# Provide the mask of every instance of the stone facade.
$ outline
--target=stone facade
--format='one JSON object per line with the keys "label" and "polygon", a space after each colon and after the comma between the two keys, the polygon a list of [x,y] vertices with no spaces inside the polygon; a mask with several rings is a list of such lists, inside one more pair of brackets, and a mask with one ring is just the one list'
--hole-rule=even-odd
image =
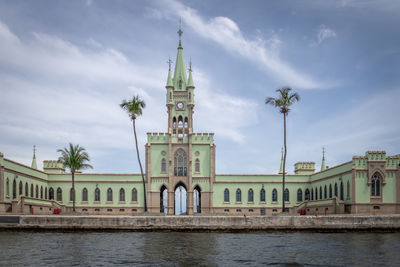
{"label": "stone facade", "polygon": [[[166,106],[168,113],[168,128],[166,132],[156,133],[148,133],[145,149],[146,194],[149,214],[185,214],[266,215],[278,214],[282,205],[282,173],[265,175],[252,175],[216,174],[215,165],[216,148],[213,133],[194,133],[193,114],[195,110],[195,88],[190,66],[188,75],[185,67],[181,42],[179,42],[174,74],[169,67],[166,89]],[[364,156],[355,156],[349,161],[334,167],[326,168],[324,156],[321,171],[316,172],[314,162],[299,162],[295,164],[295,173],[286,175],[285,203],[291,214],[301,211],[317,215],[349,213],[356,214],[389,214],[400,213],[400,162],[399,155],[387,156],[385,151],[367,151]],[[0,153],[0,213],[49,214],[57,210],[70,213],[72,205],[70,192],[71,188],[71,176],[58,161],[44,161],[43,171],[36,169],[35,155],[31,168],[6,158]],[[75,177],[76,205],[78,211],[85,214],[108,215],[128,215],[144,213],[143,185],[139,174],[91,174],[77,173]]]}

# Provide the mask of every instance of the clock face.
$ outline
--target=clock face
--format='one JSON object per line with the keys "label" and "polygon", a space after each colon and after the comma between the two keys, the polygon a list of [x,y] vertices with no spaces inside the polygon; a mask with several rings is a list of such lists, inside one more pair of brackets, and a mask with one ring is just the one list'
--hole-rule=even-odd
{"label": "clock face", "polygon": [[178,110],[179,109],[183,109],[184,107],[184,103],[182,102],[178,102],[177,105]]}

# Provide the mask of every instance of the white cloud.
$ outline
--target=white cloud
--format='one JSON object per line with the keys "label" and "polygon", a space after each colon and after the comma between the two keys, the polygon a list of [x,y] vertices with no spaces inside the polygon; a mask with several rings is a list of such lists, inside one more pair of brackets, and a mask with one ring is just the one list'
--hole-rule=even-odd
{"label": "white cloud", "polygon": [[207,20],[200,16],[196,10],[182,4],[182,3],[172,0],[167,1],[162,1],[162,11],[171,16],[181,17],[184,23],[190,26],[192,30],[204,38],[209,39],[219,44],[224,48],[233,54],[242,56],[251,61],[261,65],[263,69],[269,73],[274,78],[278,77],[283,83],[299,88],[309,89],[312,88],[322,88],[327,86],[319,82],[314,78],[293,68],[282,60],[277,52],[277,47],[281,41],[275,36],[272,40],[272,47],[264,45],[267,42],[260,38],[253,40],[246,39],[238,26],[232,19],[225,17],[215,17]]}
{"label": "white cloud", "polygon": [[[167,130],[167,116],[165,105],[165,92],[163,88],[167,74],[166,68],[135,62],[126,55],[113,48],[108,48],[89,40],[89,44],[93,44],[94,50],[82,48],[66,40],[40,32],[32,33],[33,39],[26,41],[9,30],[8,26],[0,21],[0,65],[5,66],[4,72],[0,74],[0,113],[5,116],[0,116],[0,151],[9,157],[20,160],[30,166],[31,152],[30,147],[34,144],[38,145],[38,165],[44,159],[53,159],[57,156],[55,151],[69,142],[78,143],[88,149],[95,165],[100,157],[105,157],[113,151],[124,151],[133,147],[132,127],[127,114],[118,106],[121,100],[138,93],[147,103],[142,117],[137,120],[139,144],[146,143],[146,132],[158,132]],[[213,131],[220,137],[240,144],[244,141],[243,127],[253,119],[247,100],[223,93],[209,85],[213,83],[202,70],[197,69],[195,74],[196,86],[196,115],[195,127],[204,131]],[[140,145],[141,153],[144,156],[144,148]]]}
{"label": "white cloud", "polygon": [[294,158],[300,161],[316,160],[319,165],[320,162],[322,146],[327,149],[327,164],[331,166],[342,163],[344,158],[347,162],[354,155],[363,155],[368,150],[387,150],[387,153],[391,155],[397,152],[400,137],[395,137],[400,130],[400,126],[398,118],[392,115],[398,113],[397,103],[400,96],[400,89],[394,90],[377,90],[378,94],[371,96],[366,100],[361,98],[351,106],[343,109],[328,117],[323,120],[314,122],[310,126],[306,128],[301,125],[296,125],[297,129],[293,129],[292,132],[296,132],[295,138],[290,136],[290,159]]}
{"label": "white cloud", "polygon": [[325,40],[330,38],[334,38],[336,37],[336,33],[333,30],[322,24],[321,26],[320,24],[319,30],[317,36],[317,43],[320,44]]}
{"label": "white cloud", "polygon": [[214,131],[216,136],[229,139],[237,143],[241,144],[245,142],[245,127],[255,123],[257,119],[255,108],[258,106],[252,101],[242,97],[237,97],[223,92],[217,88],[210,86],[210,81],[203,73],[201,70],[197,70],[195,75],[196,85],[199,89],[195,89],[196,104],[195,119],[195,128],[201,131]]}

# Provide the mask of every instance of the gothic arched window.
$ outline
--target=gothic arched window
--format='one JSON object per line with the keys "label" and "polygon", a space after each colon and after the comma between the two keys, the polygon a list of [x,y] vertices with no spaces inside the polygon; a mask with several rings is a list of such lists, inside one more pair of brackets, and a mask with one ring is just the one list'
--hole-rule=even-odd
{"label": "gothic arched window", "polygon": [[310,193],[309,189],[306,189],[305,192],[305,200],[310,200]]}
{"label": "gothic arched window", "polygon": [[35,185],[31,184],[31,188],[30,195],[32,197],[34,197],[34,186]]}
{"label": "gothic arched window", "polygon": [[201,160],[197,159],[195,161],[195,172],[200,172],[200,161]]}
{"label": "gothic arched window", "polygon": [[20,181],[19,186],[19,195],[22,195],[23,193],[23,185],[22,181]]}
{"label": "gothic arched window", "polygon": [[47,199],[48,193],[47,195],[48,191],[47,187],[45,187],[45,188],[45,199]]}
{"label": "gothic arched window", "polygon": [[173,117],[173,127],[175,130],[176,126],[176,117]]}
{"label": "gothic arched window", "polygon": [[111,202],[112,200],[113,202],[113,193],[111,188],[108,188],[107,191],[107,201]]}
{"label": "gothic arched window", "polygon": [[248,202],[254,202],[254,193],[252,189],[249,189],[248,192]]}
{"label": "gothic arched window", "polygon": [[182,82],[181,78],[178,82],[178,85],[179,89],[182,89]]}
{"label": "gothic arched window", "polygon": [[381,175],[379,173],[375,173],[372,178],[371,181],[371,196],[381,196]]}
{"label": "gothic arched window", "polygon": [[332,186],[330,183],[329,188],[329,198],[332,198]]}
{"label": "gothic arched window", "polygon": [[224,202],[229,202],[230,201],[229,198],[229,190],[226,188],[224,191]]}
{"label": "gothic arched window", "polygon": [[338,187],[336,182],[334,188],[334,194],[336,198],[338,195]]}
{"label": "gothic arched window", "polygon": [[49,198],[50,200],[54,200],[54,189],[51,187],[50,186],[49,193]]}
{"label": "gothic arched window", "polygon": [[122,187],[119,192],[119,201],[121,202],[125,202],[125,191]]}
{"label": "gothic arched window", "polygon": [[327,187],[325,184],[324,189],[324,198],[327,199]]}
{"label": "gothic arched window", "polygon": [[299,188],[297,192],[297,201],[300,202],[303,200],[302,194],[302,190]]}
{"label": "gothic arched window", "polygon": [[59,186],[57,189],[57,201],[62,202],[62,190]]}
{"label": "gothic arched window", "polygon": [[41,186],[40,191],[40,198],[43,199],[43,186]]}
{"label": "gothic arched window", "polygon": [[83,201],[87,202],[88,200],[88,192],[87,188],[84,188],[82,191],[82,201]]}
{"label": "gothic arched window", "polygon": [[289,202],[289,190],[286,188],[284,192],[284,200],[285,202]]}
{"label": "gothic arched window", "polygon": [[174,175],[177,176],[187,176],[187,159],[185,151],[183,149],[179,149],[175,152],[174,161]]}
{"label": "gothic arched window", "polygon": [[236,202],[241,202],[241,191],[242,190],[238,189],[236,191]]}
{"label": "gothic arched window", "polygon": [[183,128],[183,120],[181,116],[179,116],[178,119],[178,128]]}
{"label": "gothic arched window", "polygon": [[320,189],[319,194],[319,198],[320,200],[323,199],[322,196],[322,186],[320,186],[320,187],[319,191]]}
{"label": "gothic arched window", "polygon": [[98,188],[95,189],[95,193],[94,198],[95,196],[94,200],[95,202],[99,202],[100,200],[100,189]]}
{"label": "gothic arched window", "polygon": [[14,200],[17,196],[17,190],[16,181],[14,178],[13,183],[13,198]]}
{"label": "gothic arched window", "polygon": [[133,188],[132,191],[132,202],[137,202],[137,192],[136,188]]}
{"label": "gothic arched window", "polygon": [[277,194],[277,190],[275,189],[273,189],[272,194],[272,202],[277,202],[278,197]]}
{"label": "gothic arched window", "polygon": [[164,157],[161,161],[161,173],[165,173],[166,171],[166,160]]}
{"label": "gothic arched window", "polygon": [[340,184],[340,200],[344,200],[344,193],[343,180]]}
{"label": "gothic arched window", "polygon": [[74,201],[75,197],[74,190],[74,188],[71,188],[70,191],[70,201]]}
{"label": "gothic arched window", "polygon": [[316,186],[315,191],[315,200],[318,200],[318,189]]}
{"label": "gothic arched window", "polygon": [[25,188],[25,196],[28,196],[29,194],[28,189],[29,191],[29,187],[27,182],[26,181]]}
{"label": "gothic arched window", "polygon": [[37,198],[39,198],[39,189],[38,185],[36,185],[35,196]]}
{"label": "gothic arched window", "polygon": [[260,192],[260,202],[265,202],[266,198],[265,191],[263,187]]}
{"label": "gothic arched window", "polygon": [[347,199],[350,199],[350,181],[347,181]]}

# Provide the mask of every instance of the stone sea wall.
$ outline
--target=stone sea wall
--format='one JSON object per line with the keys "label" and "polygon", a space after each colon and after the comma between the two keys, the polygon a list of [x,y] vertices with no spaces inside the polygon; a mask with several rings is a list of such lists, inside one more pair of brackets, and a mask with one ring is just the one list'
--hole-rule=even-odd
{"label": "stone sea wall", "polygon": [[17,215],[15,216],[0,216],[0,229],[27,229],[70,230],[122,230],[145,231],[158,231],[162,230],[177,231],[248,231],[271,230],[280,230],[297,231],[301,230],[330,231],[371,231],[375,230],[400,231],[400,215],[365,216],[343,215],[321,216],[237,216],[102,216],[32,215]]}

